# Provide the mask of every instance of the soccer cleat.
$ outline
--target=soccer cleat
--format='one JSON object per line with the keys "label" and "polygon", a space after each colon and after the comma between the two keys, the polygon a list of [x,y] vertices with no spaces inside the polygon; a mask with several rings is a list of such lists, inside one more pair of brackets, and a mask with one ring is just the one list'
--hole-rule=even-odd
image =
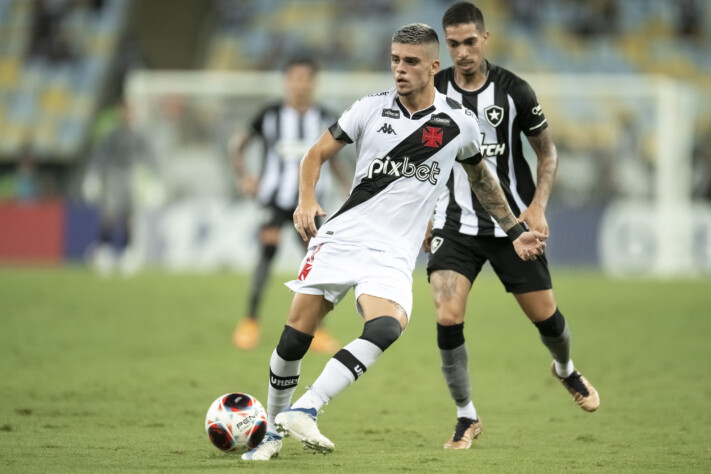
{"label": "soccer cleat", "polygon": [[559,376],[555,369],[555,363],[553,363],[551,369],[553,374],[563,385],[573,397],[575,401],[584,411],[591,412],[595,411],[600,406],[600,400],[599,395],[595,388],[576,370],[570,375],[564,378]]}
{"label": "soccer cleat", "polygon": [[275,433],[267,432],[266,436],[258,446],[241,456],[242,460],[253,461],[267,461],[278,456],[282,446],[282,436]]}
{"label": "soccer cleat", "polygon": [[253,318],[245,318],[239,322],[233,333],[232,338],[233,343],[237,348],[245,350],[250,350],[255,348],[259,340],[260,334],[260,327],[258,321]]}
{"label": "soccer cleat", "polygon": [[455,427],[455,431],[451,439],[444,444],[444,449],[452,450],[465,449],[469,449],[473,440],[478,438],[481,434],[482,430],[482,424],[479,419],[475,420],[464,417],[457,418],[457,424]]}
{"label": "soccer cleat", "polygon": [[278,429],[286,436],[292,436],[302,442],[305,450],[311,451],[315,453],[329,453],[334,451],[335,446],[331,441],[321,434],[318,428],[316,419],[317,415],[316,409],[291,408],[275,416],[275,423]]}
{"label": "soccer cleat", "polygon": [[335,339],[323,328],[317,328],[310,346],[311,349],[316,352],[325,353],[331,355],[335,354],[341,347],[340,343]]}

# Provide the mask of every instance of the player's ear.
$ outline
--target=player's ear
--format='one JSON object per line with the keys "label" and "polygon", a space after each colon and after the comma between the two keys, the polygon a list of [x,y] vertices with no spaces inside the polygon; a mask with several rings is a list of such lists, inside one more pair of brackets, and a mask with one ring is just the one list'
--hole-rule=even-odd
{"label": "player's ear", "polygon": [[440,61],[438,60],[434,60],[432,64],[431,76],[432,75],[434,76],[440,69]]}

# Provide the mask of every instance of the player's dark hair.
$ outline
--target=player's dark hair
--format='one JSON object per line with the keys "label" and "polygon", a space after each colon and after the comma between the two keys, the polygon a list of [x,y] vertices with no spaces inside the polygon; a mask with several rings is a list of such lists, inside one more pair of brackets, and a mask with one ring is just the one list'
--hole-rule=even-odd
{"label": "player's dark hair", "polygon": [[430,44],[439,45],[439,40],[436,31],[428,25],[421,23],[413,23],[402,27],[395,32],[392,38],[393,43],[409,44],[414,45]]}
{"label": "player's dark hair", "polygon": [[310,68],[314,74],[319,72],[319,64],[313,57],[305,55],[291,57],[284,66],[283,71],[286,72],[290,69],[295,66],[306,66]]}
{"label": "player's dark hair", "polygon": [[458,2],[450,7],[443,15],[442,24],[443,30],[450,26],[455,26],[461,24],[472,23],[476,24],[478,30],[485,31],[485,24],[483,15],[480,9],[471,3],[467,2]]}

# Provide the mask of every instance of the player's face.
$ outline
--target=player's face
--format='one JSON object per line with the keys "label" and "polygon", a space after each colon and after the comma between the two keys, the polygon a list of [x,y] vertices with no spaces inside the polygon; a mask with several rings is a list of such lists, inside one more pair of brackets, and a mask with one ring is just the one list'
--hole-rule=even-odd
{"label": "player's face", "polygon": [[314,92],[316,84],[316,74],[310,66],[297,64],[292,66],[286,71],[285,78],[285,86],[287,96],[300,103],[311,102]]}
{"label": "player's face", "polygon": [[426,86],[432,82],[432,79],[439,69],[439,63],[434,45],[417,45],[398,43],[392,43],[391,48],[391,69],[395,82],[397,92],[401,96],[406,96],[417,93],[423,90]]}
{"label": "player's face", "polygon": [[481,65],[485,59],[486,47],[489,35],[487,31],[480,31],[475,23],[462,23],[455,25],[446,27],[445,32],[445,39],[451,59],[457,71],[465,75],[473,74]]}

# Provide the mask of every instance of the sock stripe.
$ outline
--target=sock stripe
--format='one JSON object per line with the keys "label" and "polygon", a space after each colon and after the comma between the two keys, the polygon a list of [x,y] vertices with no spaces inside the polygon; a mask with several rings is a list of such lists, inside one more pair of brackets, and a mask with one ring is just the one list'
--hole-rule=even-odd
{"label": "sock stripe", "polygon": [[356,380],[367,371],[366,366],[352,354],[352,353],[345,349],[342,349],[332,357],[339,362],[349,370],[352,374]]}
{"label": "sock stripe", "polygon": [[279,390],[283,390],[296,387],[298,384],[301,375],[282,377],[277,375],[270,369],[270,384],[274,389]]}

